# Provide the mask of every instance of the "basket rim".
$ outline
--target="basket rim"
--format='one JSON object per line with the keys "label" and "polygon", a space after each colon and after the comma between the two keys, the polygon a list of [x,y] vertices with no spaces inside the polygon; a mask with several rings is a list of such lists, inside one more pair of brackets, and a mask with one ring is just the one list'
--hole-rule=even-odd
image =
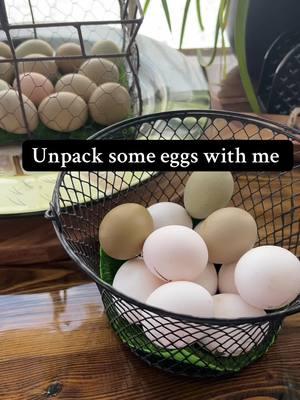
{"label": "basket rim", "polygon": [[[100,291],[106,290],[130,304],[134,305],[143,310],[149,311],[161,316],[195,324],[206,324],[218,326],[239,325],[254,323],[269,322],[278,319],[282,320],[287,316],[300,312],[300,302],[294,306],[289,306],[273,312],[272,311],[263,316],[250,318],[246,317],[233,319],[220,318],[201,318],[183,314],[179,314],[164,310],[138,301],[118,291],[111,285],[102,280],[98,275],[85,264],[73,250],[66,240],[62,233],[59,221],[59,217],[61,208],[59,204],[59,189],[64,177],[69,171],[63,171],[58,174],[53,193],[49,211],[54,215],[52,222],[57,235],[63,247],[67,253],[84,272],[101,288]],[[180,110],[176,111],[169,111],[149,114],[128,119],[105,128],[91,136],[86,140],[107,140],[106,136],[119,129],[142,123],[164,118],[189,117],[207,117],[211,116],[216,117],[230,118],[233,120],[237,118],[248,123],[255,123],[260,127],[272,129],[277,129],[288,137],[300,143],[300,130],[286,126],[282,124],[251,115],[229,111],[209,110]]]}

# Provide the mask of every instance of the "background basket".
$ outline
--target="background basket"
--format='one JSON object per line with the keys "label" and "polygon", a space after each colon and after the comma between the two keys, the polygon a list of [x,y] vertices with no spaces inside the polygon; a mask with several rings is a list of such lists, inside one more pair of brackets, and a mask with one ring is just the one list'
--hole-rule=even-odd
{"label": "background basket", "polygon": [[[87,138],[104,127],[89,120],[84,127],[68,135],[52,131],[40,123],[37,129],[31,131],[29,122],[24,109],[24,102],[21,96],[19,74],[24,63],[34,63],[51,61],[78,60],[85,60],[95,58],[104,58],[112,60],[121,60],[119,66],[120,78],[119,82],[128,89],[131,97],[131,116],[141,115],[142,109],[142,103],[141,92],[138,78],[139,58],[135,39],[143,18],[139,0],[114,0],[108,2],[104,0],[88,0],[82,1],[66,0],[62,1],[54,0],[0,0],[0,41],[8,44],[11,50],[11,57],[7,58],[0,57],[0,76],[1,74],[1,64],[5,70],[7,64],[11,64],[13,68],[13,75],[16,79],[17,88],[19,95],[23,124],[30,137],[46,139],[71,138]],[[45,40],[55,49],[62,44],[69,42],[74,42],[80,45],[82,55],[60,56],[54,54],[44,57],[34,56],[27,58],[17,56],[15,50],[18,45],[28,39],[40,39]],[[122,52],[105,53],[100,56],[91,53],[91,47],[98,40],[110,40],[117,44]],[[27,135],[7,133],[4,129],[0,129],[0,145],[21,142],[26,139]],[[54,82],[59,78],[59,74],[53,78]],[[5,109],[1,115],[7,116]],[[13,83],[11,78],[9,83]]]}
{"label": "background basket", "polygon": [[[120,265],[102,253],[102,264],[107,267],[102,273],[103,280],[99,276],[99,251],[98,232],[99,224],[106,213],[118,204],[135,201],[146,206],[161,201],[174,201],[182,203],[183,188],[189,174],[185,172],[152,173],[140,172],[63,172],[58,179],[53,196],[53,201],[46,217],[53,219],[54,226],[64,248],[77,263],[98,285],[109,321],[119,337],[133,352],[149,364],[171,372],[191,376],[218,376],[236,372],[262,356],[274,342],[285,316],[299,311],[299,300],[285,308],[258,318],[231,320],[201,319],[173,314],[139,303],[119,293],[110,286],[114,275]],[[210,111],[179,111],[139,117],[113,126],[93,138],[110,139],[164,140],[177,139],[212,140],[237,139],[296,140],[293,130],[249,116],[234,113]],[[281,173],[234,173],[235,188],[231,203],[248,211],[256,219],[258,227],[258,245],[273,244],[287,248],[299,257],[300,253],[299,230],[300,186],[300,173],[298,163],[292,171]],[[155,344],[150,339],[155,337]]]}

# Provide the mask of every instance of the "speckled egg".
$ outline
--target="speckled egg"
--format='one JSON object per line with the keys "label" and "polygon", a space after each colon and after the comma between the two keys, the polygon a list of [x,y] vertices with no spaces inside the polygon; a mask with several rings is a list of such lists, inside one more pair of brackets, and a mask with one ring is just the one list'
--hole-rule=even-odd
{"label": "speckled egg", "polygon": [[[23,134],[28,133],[22,112],[19,95],[15,90],[10,89],[0,91],[0,128],[5,130],[8,132],[18,134]],[[29,129],[32,133],[37,127],[38,123],[38,116],[36,108],[34,104],[24,95],[22,95],[25,111],[25,113]]]}
{"label": "speckled egg", "polygon": [[[109,40],[99,40],[92,46],[91,53],[94,55],[112,54],[115,55],[122,53],[120,49],[113,41]],[[122,63],[122,57],[109,57],[111,58],[107,58],[107,59],[115,64],[116,64],[119,68]]]}
{"label": "speckled egg", "polygon": [[78,95],[83,98],[87,102],[88,102],[92,94],[98,86],[87,77],[83,75],[77,74],[67,74],[60,78],[56,84],[55,88],[56,92],[69,92],[74,93]]}
{"label": "speckled egg", "polygon": [[23,57],[26,58],[39,58],[39,60],[37,61],[23,61],[19,63],[19,72],[20,74],[28,72],[35,72],[43,75],[52,81],[56,79],[58,71],[57,72],[57,67],[55,61],[51,60],[42,60],[42,58],[47,56],[40,54],[30,54]]}
{"label": "speckled egg", "polygon": [[[63,74],[67,74],[77,72],[84,61],[84,59],[80,59],[60,60],[56,60],[56,64],[59,69]],[[56,51],[56,56],[62,57],[73,56],[82,56],[82,53],[80,45],[75,43],[69,42],[70,43],[65,43],[58,47]]]}
{"label": "speckled egg", "polygon": [[71,132],[83,126],[87,120],[88,116],[88,109],[84,100],[80,97],[72,93],[66,92],[61,92],[59,93],[54,93],[46,97],[41,103],[38,110],[41,121],[49,128],[61,132]]}
{"label": "speckled egg", "polygon": [[6,58],[12,58],[12,53],[10,48],[6,43],[0,42],[0,56]]}
{"label": "speckled egg", "polygon": [[[12,81],[14,77],[14,68],[11,62],[1,62],[0,65],[0,78],[10,84]],[[1,56],[0,55],[0,60],[5,60],[5,58]]]}
{"label": "speckled egg", "polygon": [[[20,84],[21,92],[27,96],[36,106],[39,106],[42,100],[49,95],[54,92],[54,88],[52,84],[49,79],[42,75],[34,72],[31,72],[20,75]],[[18,90],[17,81],[15,78],[13,85],[14,89]]]}
{"label": "speckled egg", "polygon": [[128,117],[130,111],[131,99],[129,94],[126,88],[117,83],[105,83],[97,88],[93,93],[90,98],[89,103],[89,110],[92,118],[96,122],[102,125],[109,125],[120,121]]}
{"label": "speckled egg", "polygon": [[119,73],[118,69],[116,65],[110,61],[106,59],[94,58],[96,59],[90,59],[84,62],[81,66],[79,70],[79,74],[85,75],[91,80],[97,84],[95,85],[100,85],[107,82],[119,82]]}
{"label": "speckled egg", "polygon": [[53,56],[54,52],[54,50],[50,44],[43,40],[39,39],[31,39],[23,42],[16,48],[16,55],[18,58],[22,58],[28,55],[35,54],[42,54],[49,57]]}

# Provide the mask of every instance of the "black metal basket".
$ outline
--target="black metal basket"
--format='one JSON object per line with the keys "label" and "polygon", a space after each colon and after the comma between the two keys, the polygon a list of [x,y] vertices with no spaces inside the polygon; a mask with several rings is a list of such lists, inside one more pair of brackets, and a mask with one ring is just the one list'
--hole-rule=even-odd
{"label": "black metal basket", "polygon": [[[108,318],[112,327],[123,342],[137,355],[149,364],[169,372],[192,376],[219,376],[237,372],[263,355],[274,342],[285,317],[300,310],[298,299],[284,309],[256,318],[244,318],[233,320],[203,319],[166,312],[140,303],[116,291],[110,284],[116,269],[111,271],[111,277],[105,281],[99,277],[99,250],[98,233],[99,223],[107,212],[117,205],[133,201],[147,206],[159,201],[175,201],[181,203],[184,184],[189,174],[185,172],[118,172],[63,172],[59,177],[54,191],[52,203],[46,216],[52,220],[59,239],[66,250],[84,272],[90,276],[99,288]],[[139,117],[113,126],[101,132],[101,139],[173,140],[178,139],[212,140],[237,139],[297,140],[295,130],[250,116],[235,113],[212,111],[178,111]],[[299,257],[300,253],[299,228],[300,186],[299,164],[292,171],[279,173],[234,173],[235,189],[231,205],[243,208],[255,217],[258,227],[258,245],[271,244],[286,247]],[[96,134],[93,139],[100,138]]]}

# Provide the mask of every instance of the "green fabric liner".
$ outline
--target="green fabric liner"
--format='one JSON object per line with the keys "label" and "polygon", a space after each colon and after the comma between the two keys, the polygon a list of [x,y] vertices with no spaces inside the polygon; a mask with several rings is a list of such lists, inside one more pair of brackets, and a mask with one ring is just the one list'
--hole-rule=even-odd
{"label": "green fabric liner", "polygon": [[[198,367],[208,369],[222,373],[232,373],[237,372],[266,353],[275,340],[278,333],[274,334],[268,345],[263,343],[247,353],[239,356],[226,357],[216,354],[210,353],[204,350],[198,344],[193,344],[185,348],[170,350],[163,349],[155,346],[145,335],[141,326],[137,324],[131,324],[125,319],[120,316],[116,308],[111,306],[106,309],[111,324],[113,328],[117,333],[121,339],[123,343],[127,344],[132,350],[146,354],[152,355],[155,357],[173,360]],[[100,278],[107,283],[111,285],[115,275],[124,261],[116,260],[109,256],[100,248]],[[200,221],[193,220],[194,224]]]}
{"label": "green fabric liner", "polygon": [[238,3],[237,11],[234,30],[235,50],[239,65],[240,76],[247,98],[251,107],[252,111],[256,113],[260,113],[260,108],[254,88],[251,79],[249,75],[247,64],[246,47],[246,34],[247,18],[249,6],[249,0],[240,1]]}

